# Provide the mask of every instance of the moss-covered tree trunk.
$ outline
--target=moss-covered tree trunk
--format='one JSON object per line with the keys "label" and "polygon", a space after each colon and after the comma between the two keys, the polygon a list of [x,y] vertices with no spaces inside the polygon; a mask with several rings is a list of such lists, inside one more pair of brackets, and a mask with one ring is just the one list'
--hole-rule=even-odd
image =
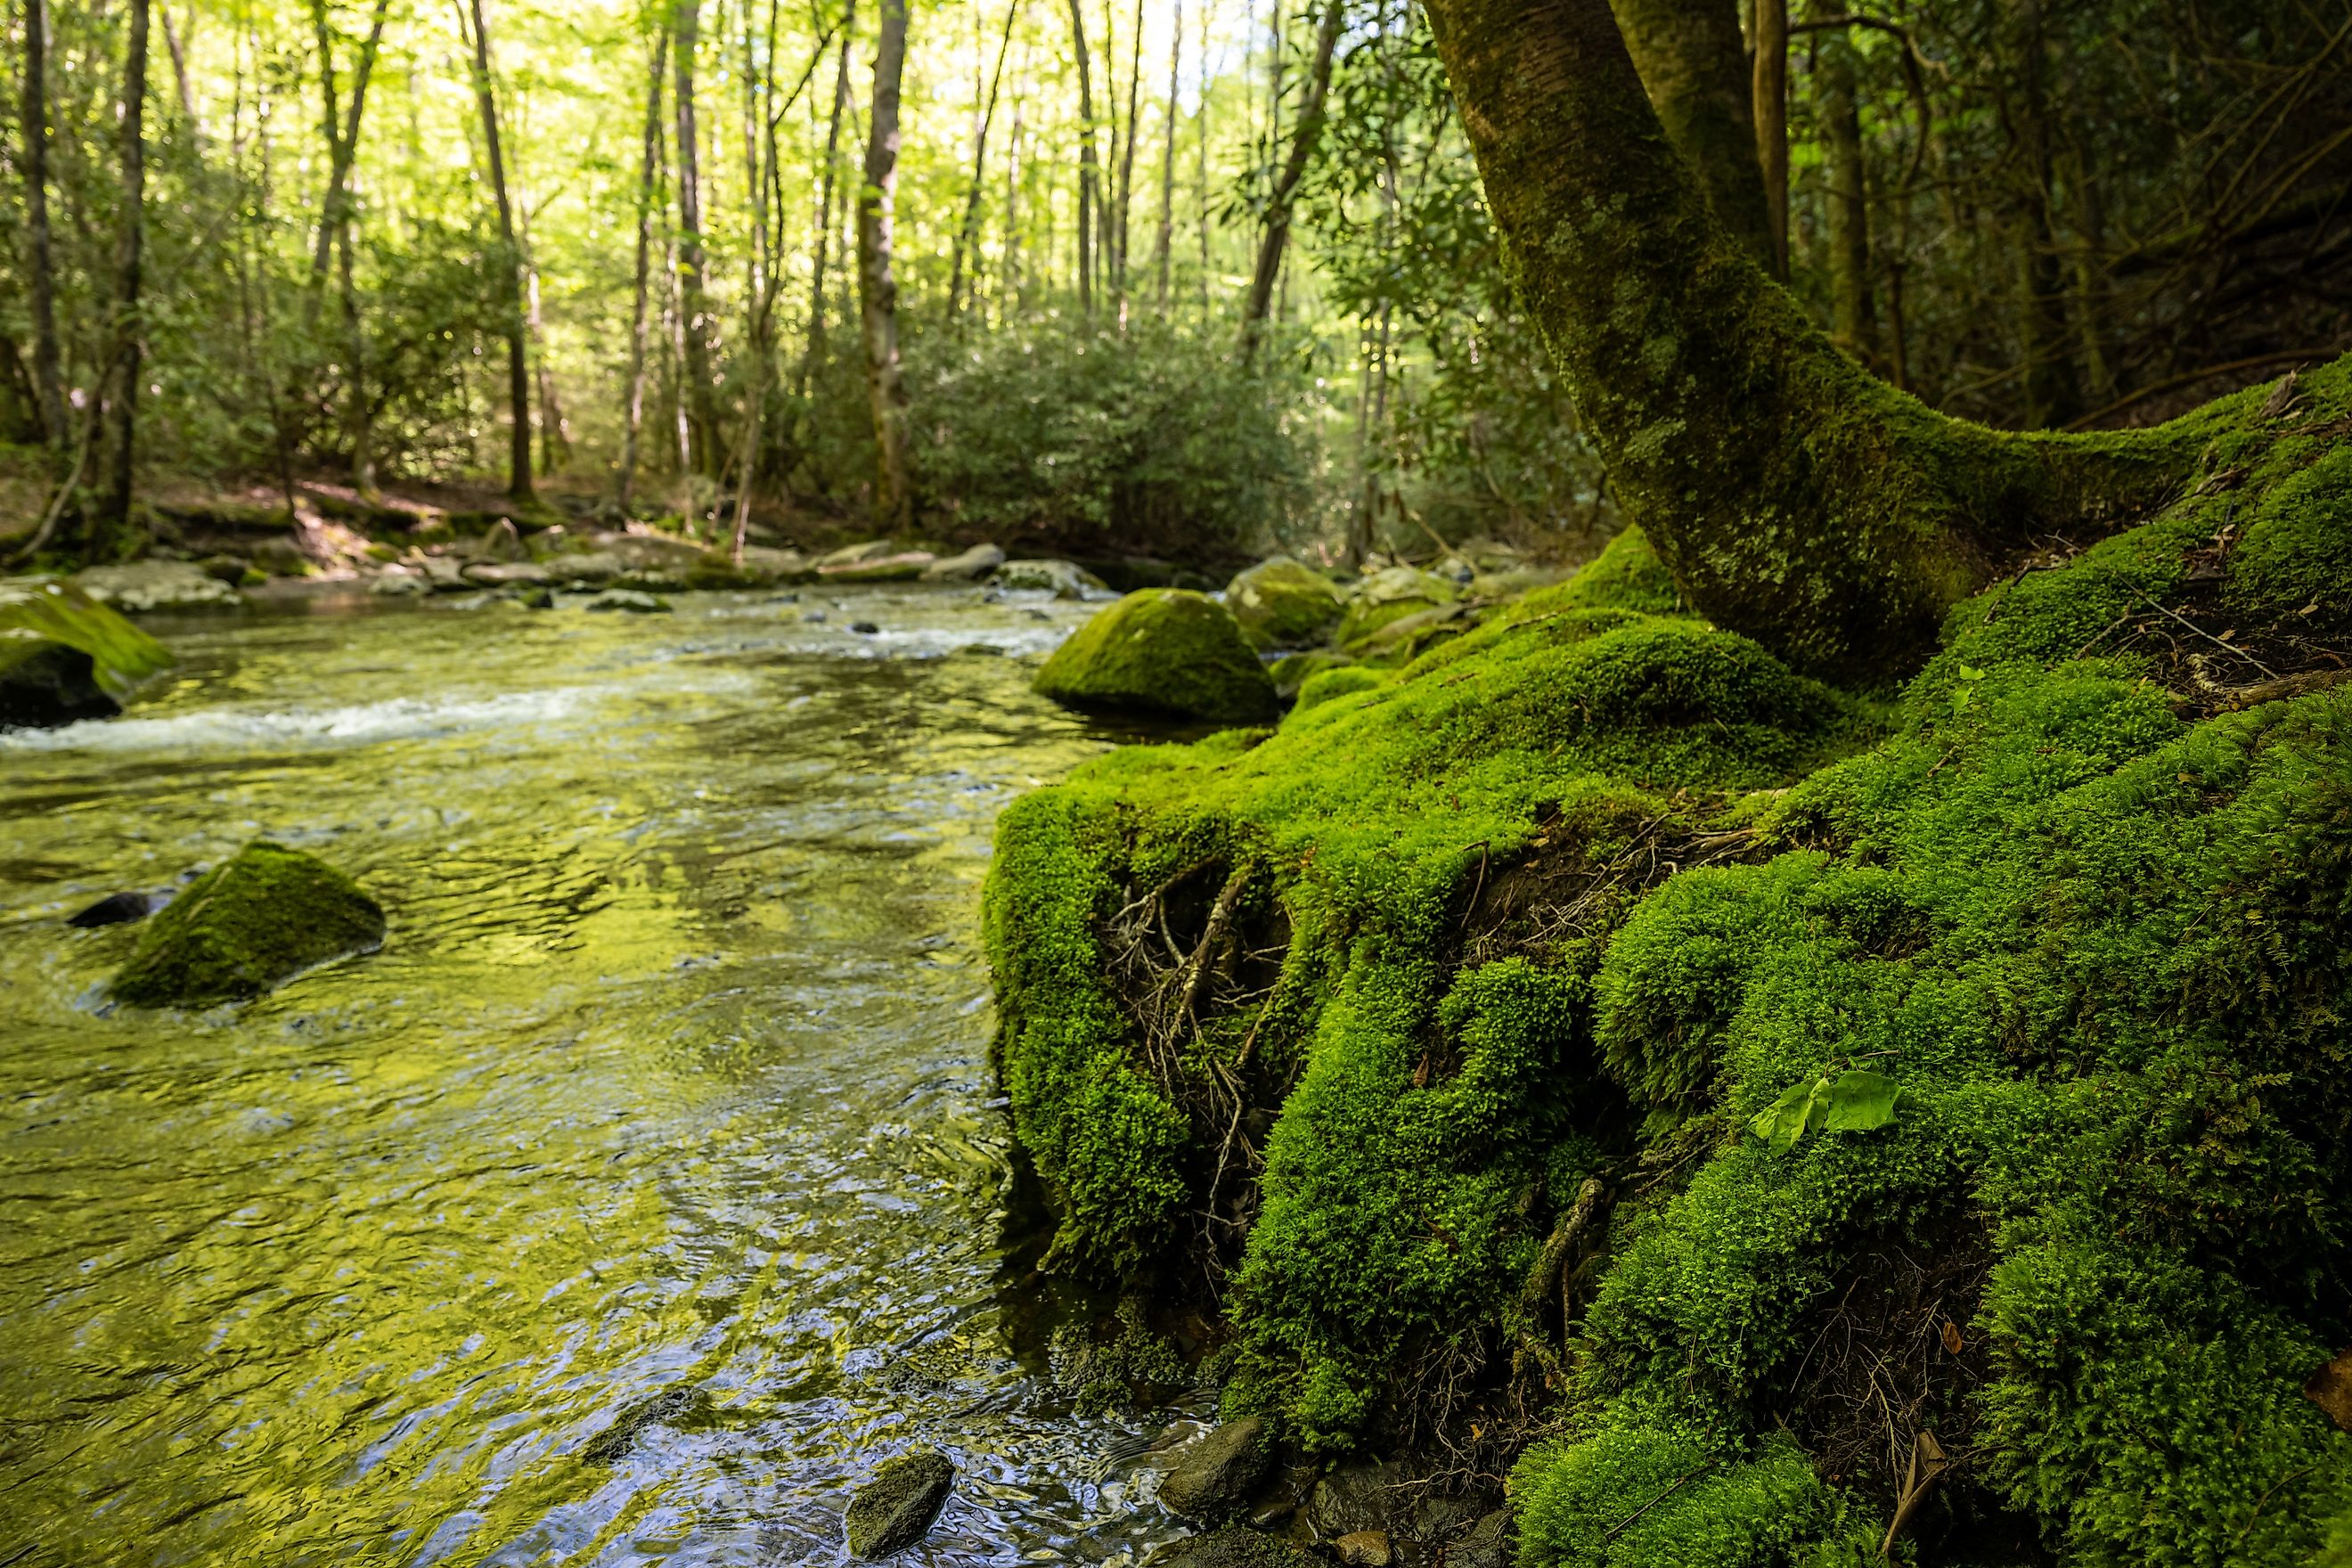
{"label": "moss-covered tree trunk", "polygon": [[1711,216],[1695,173],[1674,151],[1648,99],[1607,0],[1431,0],[1429,12],[1518,288],[1633,521],[1642,525],[1694,605],[1719,624],[1751,635],[1812,671],[1872,678],[1914,662],[1930,646],[1945,608],[1990,578],[2032,540],[2160,490],[2182,467],[2177,441],[2161,435],[2084,440],[2003,436],[1939,416],[1846,360]]}
{"label": "moss-covered tree trunk", "polygon": [[1621,31],[1669,142],[1692,164],[1717,220],[1762,265],[1772,266],[1776,247],[1756,139],[1749,76],[1737,0],[1611,0]]}

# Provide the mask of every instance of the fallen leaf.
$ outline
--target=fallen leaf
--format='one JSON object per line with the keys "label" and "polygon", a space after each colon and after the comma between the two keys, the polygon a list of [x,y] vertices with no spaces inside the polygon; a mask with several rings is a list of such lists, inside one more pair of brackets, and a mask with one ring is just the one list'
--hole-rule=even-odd
{"label": "fallen leaf", "polygon": [[1963,1352],[1965,1341],[1958,1326],[1947,1319],[1941,1325],[1941,1337],[1943,1344],[1948,1353],[1957,1356]]}
{"label": "fallen leaf", "polygon": [[2347,1350],[2316,1370],[2304,1385],[2304,1394],[2328,1415],[2340,1429],[2352,1433],[2352,1350]]}

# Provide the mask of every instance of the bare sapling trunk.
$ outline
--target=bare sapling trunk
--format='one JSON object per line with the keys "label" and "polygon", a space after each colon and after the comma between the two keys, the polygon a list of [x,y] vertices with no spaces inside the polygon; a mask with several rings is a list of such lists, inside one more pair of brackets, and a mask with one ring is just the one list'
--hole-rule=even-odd
{"label": "bare sapling trunk", "polygon": [[1758,152],[1768,215],[1772,274],[1784,281],[1789,276],[1787,90],[1787,58],[1789,33],[1787,0],[1756,0],[1754,17],[1753,108]]}
{"label": "bare sapling trunk", "polygon": [[[1814,77],[1820,118],[1826,145],[1828,264],[1833,340],[1862,363],[1875,366],[1879,358],[1871,277],[1871,253],[1864,151],[1857,101],[1857,59],[1852,37],[1844,27],[1831,26],[1818,37]],[[1835,0],[1812,0],[1818,20],[1835,21],[1837,14]]]}
{"label": "bare sapling trunk", "polygon": [[825,305],[830,267],[830,246],[835,226],[835,199],[841,129],[848,100],[851,45],[855,18],[854,6],[845,10],[821,181],[821,194],[812,263],[811,304],[803,353],[794,379],[793,398],[796,405],[804,399],[811,375],[823,358],[825,343]]}
{"label": "bare sapling trunk", "polygon": [[1606,0],[1430,0],[1429,14],[1517,286],[1631,520],[1642,527],[1693,605],[1720,625],[1756,637],[1805,669],[1878,679],[1925,657],[1947,607],[2010,565],[2037,533],[2103,526],[2097,509],[2137,504],[2173,482],[2193,455],[2162,431],[2124,440],[2005,436],[1937,415],[1844,358],[1711,216],[1698,179],[1662,131]]}
{"label": "bare sapling trunk", "polygon": [[145,147],[143,132],[150,26],[150,0],[130,0],[129,31],[120,122],[122,206],[115,269],[115,317],[109,448],[110,472],[100,515],[116,531],[130,527],[135,458],[135,418],[143,340],[142,294],[144,230]]}
{"label": "bare sapling trunk", "polygon": [[1183,16],[1181,0],[1174,0],[1166,105],[1160,214],[1155,237],[1156,306],[1164,314],[1169,307],[1172,268],[1173,199],[1176,143],[1179,127],[1178,100]]}
{"label": "bare sapling trunk", "polygon": [[1285,162],[1276,174],[1263,221],[1255,266],[1243,319],[1242,353],[1245,362],[1254,358],[1262,342],[1290,228],[1294,195],[1320,140],[1335,49],[1344,16],[1342,0],[1325,0],[1306,89]]}
{"label": "bare sapling trunk", "polygon": [[699,0],[677,0],[674,14],[674,88],[678,214],[677,262],[684,360],[685,403],[691,437],[692,465],[698,471],[715,475],[719,465],[717,415],[709,342],[711,321],[708,303],[696,110],[696,68],[699,32]]}
{"label": "bare sapling trunk", "polygon": [[894,537],[910,532],[913,520],[907,426],[908,403],[900,371],[897,290],[893,261],[895,194],[898,175],[901,87],[907,46],[908,0],[882,0],[864,178],[857,205],[861,315],[870,403],[877,453],[873,516],[877,528]]}
{"label": "bare sapling trunk", "polygon": [[1758,145],[1751,73],[1738,0],[1612,0],[1612,7],[1640,77],[1670,143],[1692,167],[1718,221],[1764,265],[1772,268],[1777,252]]}
{"label": "bare sapling trunk", "polygon": [[1095,205],[1098,179],[1094,107],[1089,59],[1080,0],[1068,0],[1073,47],[1080,91],[1080,161],[1076,223],[1076,279],[1081,314],[1091,314],[1093,305]]}
{"label": "bare sapling trunk", "polygon": [[1138,0],[1133,22],[1126,110],[1126,135],[1120,150],[1115,240],[1116,288],[1120,325],[1125,326],[1127,300],[1129,289],[1130,216],[1136,149],[1139,139],[1139,104],[1142,37],[1144,19],[1142,0]]}
{"label": "bare sapling trunk", "polygon": [[20,103],[20,142],[25,184],[27,288],[32,330],[32,377],[47,441],[61,457],[70,441],[56,308],[55,274],[47,203],[49,133],[47,92],[47,0],[26,0],[24,52]]}
{"label": "bare sapling trunk", "polygon": [[324,0],[312,0],[313,28],[320,60],[320,82],[323,102],[321,133],[328,145],[329,169],[313,248],[305,322],[314,324],[333,253],[332,248],[349,218],[352,173],[366,94],[388,16],[391,0],[377,0],[370,28],[354,66],[350,104],[340,105],[333,62],[332,39]]}
{"label": "bare sapling trunk", "polygon": [[[166,5],[161,8],[161,19],[168,52],[173,67],[176,94],[184,123],[187,126],[192,142],[200,144],[204,139],[204,127],[196,108],[188,73],[185,47],[178,30],[174,26],[170,6]],[[194,12],[192,4],[189,16],[193,26]]]}
{"label": "bare sapling trunk", "polygon": [[502,249],[496,269],[508,354],[510,425],[509,495],[519,502],[532,500],[531,404],[523,279],[524,265],[507,175],[497,112],[491,52],[483,0],[469,0],[476,91]]}
{"label": "bare sapling trunk", "polygon": [[661,108],[668,41],[667,29],[657,29],[654,38],[646,94],[646,108],[641,141],[641,163],[637,204],[630,359],[625,398],[624,444],[615,493],[615,507],[625,514],[631,505],[643,423],[654,215],[661,138]]}
{"label": "bare sapling trunk", "polygon": [[948,315],[952,323],[961,314],[967,258],[971,258],[977,271],[977,247],[987,150],[1006,59],[1019,10],[1019,0],[1009,0],[1005,21],[975,140],[973,159],[962,219],[952,247]]}

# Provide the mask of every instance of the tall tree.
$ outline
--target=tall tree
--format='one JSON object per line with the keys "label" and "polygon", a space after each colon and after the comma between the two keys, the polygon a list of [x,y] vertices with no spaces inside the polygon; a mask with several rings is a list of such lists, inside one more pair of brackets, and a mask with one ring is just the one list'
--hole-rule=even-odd
{"label": "tall tree", "polygon": [[1254,357],[1262,340],[1290,229],[1294,197],[1321,135],[1334,54],[1344,15],[1343,0],[1325,0],[1310,64],[1306,93],[1296,121],[1287,155],[1275,177],[1263,217],[1256,262],[1243,318],[1242,350],[1244,361]]}
{"label": "tall tree", "polygon": [[677,270],[684,358],[682,369],[694,467],[701,472],[715,474],[719,465],[717,447],[719,426],[710,354],[711,318],[708,300],[695,88],[699,34],[699,0],[677,0],[674,11],[674,100],[677,151],[676,181],[678,205]]}
{"label": "tall tree", "polygon": [[952,248],[948,314],[951,322],[960,316],[967,256],[976,251],[987,150],[1007,55],[1020,8],[1019,0],[1008,0],[1004,25],[986,96],[985,106],[977,127],[971,169],[961,221]]}
{"label": "tall tree", "polygon": [[855,31],[855,0],[851,0],[844,10],[834,92],[824,146],[818,218],[814,239],[810,311],[803,354],[795,375],[793,399],[796,405],[803,399],[811,374],[822,360],[824,348],[826,292],[830,261],[829,249],[835,228],[835,196],[839,158],[840,133],[849,97],[851,41]]}
{"label": "tall tree", "polygon": [[650,57],[641,146],[641,167],[637,195],[633,305],[629,367],[624,400],[624,444],[614,503],[625,513],[630,505],[638,460],[644,405],[653,221],[662,137],[661,110],[668,41],[667,28],[656,28]]}
{"label": "tall tree", "polygon": [[1753,32],[1753,108],[1758,152],[1768,215],[1771,272],[1784,281],[1789,277],[1787,88],[1788,0],[1756,0]]}
{"label": "tall tree", "polygon": [[901,89],[908,39],[908,0],[882,0],[863,183],[857,205],[861,317],[877,462],[873,512],[876,526],[894,536],[910,531],[913,519],[907,431],[908,403],[900,368],[897,291],[893,256]]}
{"label": "tall tree", "polygon": [[1068,0],[1074,57],[1079,81],[1080,170],[1077,200],[1076,243],[1077,289],[1082,314],[1090,314],[1093,307],[1095,206],[1097,196],[1097,159],[1090,64],[1080,0]]}
{"label": "tall tree", "polygon": [[508,346],[510,426],[509,495],[520,502],[533,498],[531,439],[531,403],[523,278],[524,263],[507,174],[497,110],[491,47],[483,0],[469,0],[476,95],[499,229],[502,252],[496,266],[502,329]]}
{"label": "tall tree", "polygon": [[1130,216],[1136,149],[1139,139],[1139,101],[1142,37],[1144,21],[1143,0],[1138,0],[1133,22],[1126,109],[1126,132],[1119,156],[1115,246],[1115,284],[1122,323],[1129,284]]}
{"label": "tall tree", "polygon": [[1812,0],[1809,20],[1822,24],[1812,76],[1824,151],[1827,205],[1828,268],[1833,339],[1865,363],[1875,363],[1878,355],[1872,288],[1868,205],[1858,101],[1856,50],[1835,0]]}
{"label": "tall tree", "polygon": [[144,330],[142,292],[144,237],[145,144],[143,132],[150,26],[150,0],[131,0],[126,58],[120,119],[122,205],[115,270],[115,331],[109,448],[110,469],[102,510],[103,519],[120,530],[129,527],[135,458],[135,419]]}
{"label": "tall tree", "polygon": [[41,418],[49,443],[61,452],[69,441],[56,301],[55,275],[48,211],[48,160],[50,139],[47,89],[47,0],[25,0],[25,49],[20,100],[20,135],[25,182],[27,288],[33,333],[33,379]]}
{"label": "tall tree", "polygon": [[2039,531],[2076,527],[2088,501],[2130,506],[2174,482],[2189,457],[2164,433],[2102,446],[2006,435],[1936,415],[1843,357],[1711,217],[1696,175],[1668,143],[1605,0],[1429,0],[1441,53],[1518,288],[1632,520],[1642,526],[1691,602],[1717,623],[1756,637],[1803,667],[1832,672],[1883,671],[1929,649],[1945,609],[2010,563]]}
{"label": "tall tree", "polygon": [[1174,0],[1165,116],[1165,132],[1160,187],[1160,205],[1154,247],[1157,307],[1164,313],[1169,306],[1171,278],[1175,153],[1179,126],[1178,100],[1182,30],[1182,0]]}
{"label": "tall tree", "polygon": [[1632,58],[1669,142],[1692,166],[1719,222],[1769,267],[1776,253],[1758,147],[1749,66],[1738,0],[1612,0],[1612,9]]}

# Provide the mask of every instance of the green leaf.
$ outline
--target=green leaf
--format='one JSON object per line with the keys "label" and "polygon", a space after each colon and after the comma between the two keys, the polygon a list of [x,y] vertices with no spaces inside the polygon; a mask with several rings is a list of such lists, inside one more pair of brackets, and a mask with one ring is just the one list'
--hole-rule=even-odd
{"label": "green leaf", "polygon": [[1899,1088],[1895,1079],[1878,1073],[1856,1069],[1842,1072],[1817,1089],[1817,1098],[1825,1109],[1824,1127],[1830,1131],[1853,1132],[1871,1131],[1889,1125],[1895,1121]]}
{"label": "green leaf", "polygon": [[1804,1132],[1811,1110],[1813,1092],[1818,1086],[1801,1083],[1788,1089],[1769,1106],[1749,1120],[1749,1129],[1759,1137],[1764,1139],[1775,1152],[1786,1153]]}

